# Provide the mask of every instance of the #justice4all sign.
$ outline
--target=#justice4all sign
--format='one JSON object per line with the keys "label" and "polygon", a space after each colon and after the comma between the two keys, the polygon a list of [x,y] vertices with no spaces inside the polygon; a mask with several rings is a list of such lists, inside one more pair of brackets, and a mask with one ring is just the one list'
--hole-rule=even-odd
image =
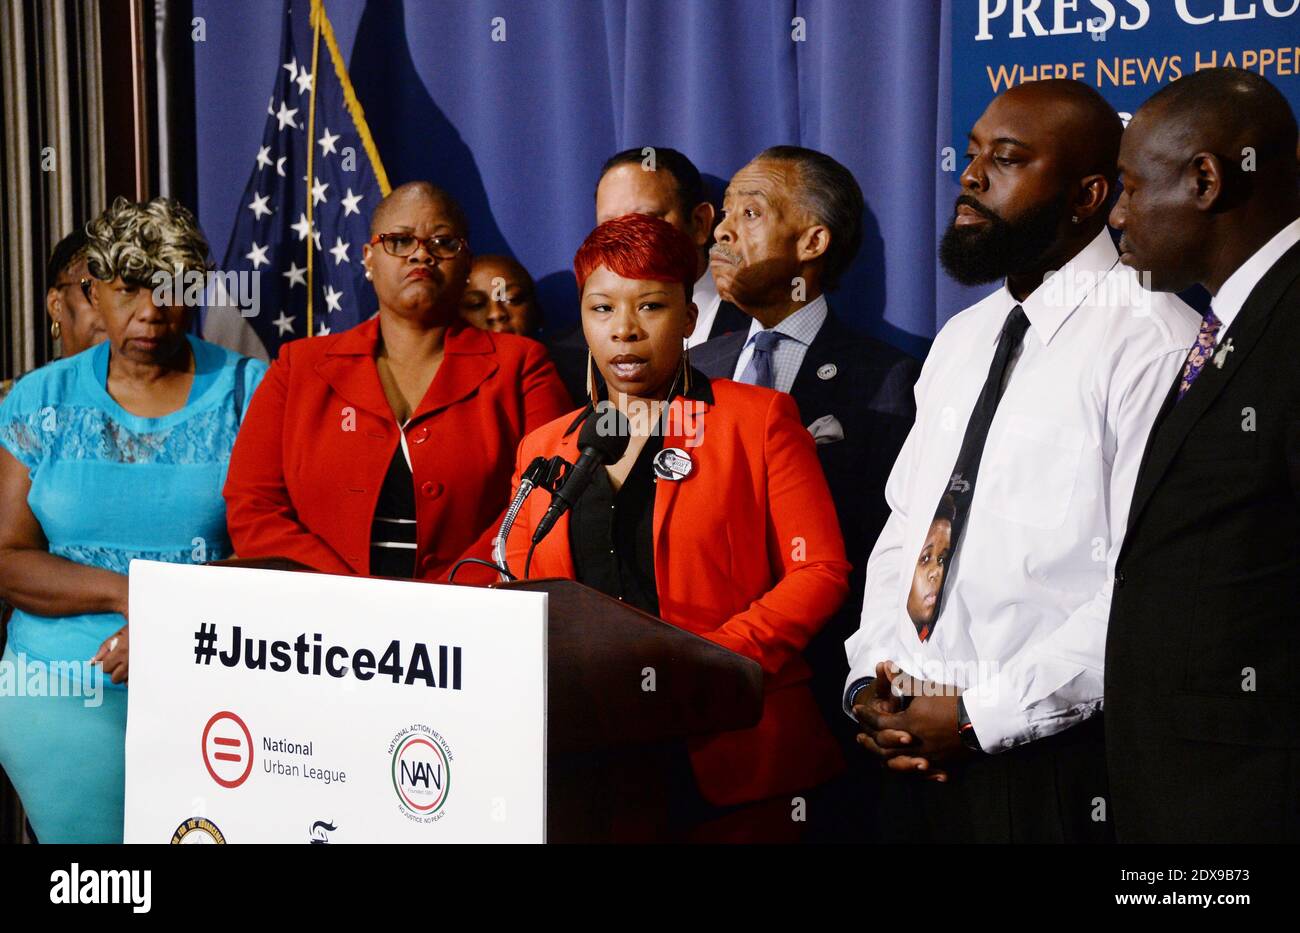
{"label": "#justice4all sign", "polygon": [[544,842],[546,596],[539,594],[242,568],[193,566],[134,561],[130,571],[131,666],[128,696],[125,840],[129,842],[217,843],[260,842]]}

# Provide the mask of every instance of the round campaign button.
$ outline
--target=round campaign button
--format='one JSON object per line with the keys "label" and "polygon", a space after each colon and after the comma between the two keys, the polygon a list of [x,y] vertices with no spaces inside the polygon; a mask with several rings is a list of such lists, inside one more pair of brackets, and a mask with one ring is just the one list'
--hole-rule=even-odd
{"label": "round campaign button", "polygon": [[653,462],[654,471],[657,478],[670,481],[679,481],[690,475],[694,466],[692,458],[688,452],[680,448],[665,448],[656,455]]}
{"label": "round campaign button", "polygon": [[837,366],[833,363],[825,363],[817,371],[817,376],[824,381],[829,380],[835,376],[838,371]]}

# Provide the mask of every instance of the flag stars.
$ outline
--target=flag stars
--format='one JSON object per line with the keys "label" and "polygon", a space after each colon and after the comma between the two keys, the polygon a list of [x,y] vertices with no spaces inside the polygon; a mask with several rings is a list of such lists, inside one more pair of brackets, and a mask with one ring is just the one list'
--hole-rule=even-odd
{"label": "flag stars", "polygon": [[292,81],[296,76],[298,68],[295,56],[290,63],[286,63],[280,66],[289,72],[290,78]]}
{"label": "flag stars", "polygon": [[288,108],[286,102],[282,102],[279,111],[274,114],[279,124],[278,129],[283,129],[287,126],[298,128],[293,118],[297,112],[297,108]]}
{"label": "flag stars", "polygon": [[273,163],[269,156],[270,150],[269,146],[259,147],[257,158],[257,164],[259,169],[271,166]]}
{"label": "flag stars", "polygon": [[342,241],[341,237],[336,237],[336,245],[329,250],[331,255],[335,257],[336,266],[344,262],[350,262],[348,251],[350,244]]}
{"label": "flag stars", "polygon": [[256,218],[260,219],[264,216],[270,216],[274,211],[268,207],[269,196],[255,195],[253,201],[248,206],[254,213]]}
{"label": "flag stars", "polygon": [[287,156],[282,156],[276,159],[276,168],[277,174],[281,177],[286,177],[286,174],[284,170],[284,164],[287,159]]}
{"label": "flag stars", "polygon": [[344,208],[344,218],[350,214],[360,214],[358,205],[364,196],[353,193],[349,187],[346,196],[341,200]]}
{"label": "flag stars", "polygon": [[254,241],[252,244],[252,248],[245,258],[249,259],[253,264],[255,270],[259,268],[263,264],[270,264],[267,255],[268,246],[260,246]]}
{"label": "flag stars", "polygon": [[325,289],[324,295],[327,305],[327,310],[332,312],[341,310],[341,300],[343,293],[334,289],[331,285],[327,285]]}
{"label": "flag stars", "polygon": [[331,134],[329,128],[325,126],[324,135],[317,141],[321,148],[323,157],[329,154],[337,152],[335,144],[341,137],[337,134]]}
{"label": "flag stars", "polygon": [[305,240],[311,231],[312,226],[305,213],[300,214],[299,220],[295,223],[290,226],[298,235],[300,241]]}
{"label": "flag stars", "polygon": [[322,202],[327,202],[326,191],[329,186],[329,183],[322,183],[319,178],[315,178],[311,190],[312,200],[313,206]]}
{"label": "flag stars", "polygon": [[289,288],[295,285],[299,285],[306,286],[306,269],[296,265],[296,261],[292,261],[288,270],[281,274],[289,280]]}
{"label": "flag stars", "polygon": [[299,70],[295,80],[300,94],[306,93],[310,91],[312,85],[313,75],[304,67]]}
{"label": "flag stars", "polygon": [[289,317],[282,311],[279,317],[272,322],[278,329],[280,338],[293,333],[293,326],[294,318]]}
{"label": "flag stars", "polygon": [[316,336],[325,336],[330,334],[331,332],[327,324],[322,323],[318,328],[316,332]]}

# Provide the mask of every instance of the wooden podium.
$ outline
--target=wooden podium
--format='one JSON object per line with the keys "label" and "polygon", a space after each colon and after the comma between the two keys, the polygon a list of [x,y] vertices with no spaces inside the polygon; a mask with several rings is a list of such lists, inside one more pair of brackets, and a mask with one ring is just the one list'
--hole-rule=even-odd
{"label": "wooden podium", "polygon": [[547,810],[548,842],[668,841],[668,804],[674,783],[690,779],[684,741],[688,737],[751,727],[759,722],[763,706],[762,670],[757,663],[579,583],[559,578],[501,584],[499,588],[543,592],[548,595],[547,754]]}
{"label": "wooden podium", "polygon": [[[763,710],[763,675],[758,663],[569,579],[544,579],[500,584],[497,588],[547,593],[548,598],[547,675],[547,838],[549,842],[670,842],[669,799],[690,775],[685,742],[689,737],[751,727],[758,723]],[[282,558],[224,560],[217,564],[302,572],[312,569]]]}

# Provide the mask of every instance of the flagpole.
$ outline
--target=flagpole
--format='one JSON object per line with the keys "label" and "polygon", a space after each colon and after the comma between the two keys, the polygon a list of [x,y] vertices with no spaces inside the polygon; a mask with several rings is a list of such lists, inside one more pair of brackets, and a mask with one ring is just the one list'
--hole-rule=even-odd
{"label": "flagpole", "polygon": [[307,257],[306,274],[307,282],[306,337],[313,337],[314,255],[314,223],[313,172],[315,104],[318,81],[318,56],[321,32],[321,21],[324,17],[323,0],[312,0],[310,17],[313,30],[313,43],[311,61],[311,80],[306,147],[306,179]]}

